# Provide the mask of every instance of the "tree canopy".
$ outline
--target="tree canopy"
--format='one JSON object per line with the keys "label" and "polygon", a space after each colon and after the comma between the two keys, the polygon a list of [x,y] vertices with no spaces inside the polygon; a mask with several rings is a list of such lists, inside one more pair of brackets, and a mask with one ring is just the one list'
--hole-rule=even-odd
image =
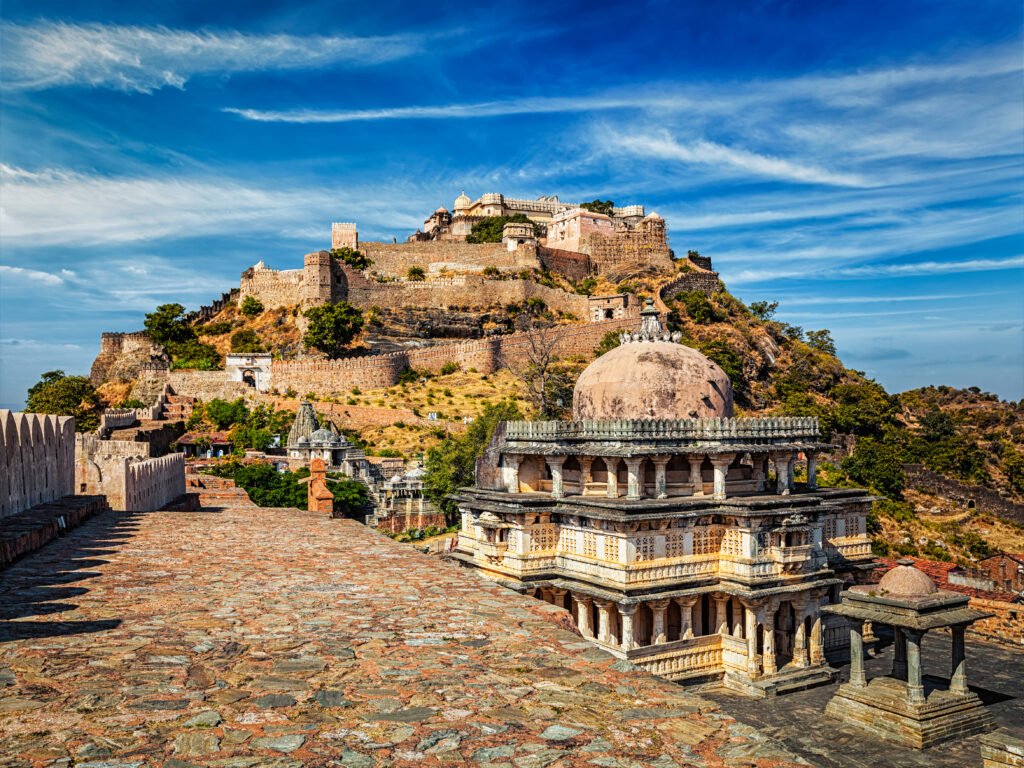
{"label": "tree canopy", "polygon": [[374,263],[366,255],[359,251],[348,247],[334,248],[330,252],[332,257],[353,268],[359,270],[364,270],[369,268]]}
{"label": "tree canopy", "polygon": [[438,445],[427,452],[423,482],[425,495],[451,518],[457,513],[456,504],[448,497],[460,488],[473,485],[475,481],[475,462],[484,453],[498,423],[502,421],[522,419],[522,414],[514,402],[504,401],[495,404],[488,404],[462,435],[448,436]]}
{"label": "tree canopy", "polygon": [[43,373],[39,382],[29,388],[26,408],[27,412],[43,414],[74,416],[76,432],[85,432],[94,430],[98,427],[102,409],[99,396],[88,378],[81,376],[67,376],[61,369]]}
{"label": "tree canopy", "polygon": [[615,204],[612,200],[604,200],[596,199],[590,202],[585,202],[580,204],[580,208],[596,213],[604,214],[608,216],[612,215]]}
{"label": "tree canopy", "polygon": [[503,228],[508,223],[530,223],[533,227],[536,236],[538,228],[525,214],[518,213],[510,216],[496,216],[486,217],[474,224],[466,240],[469,243],[502,243]]}
{"label": "tree canopy", "polygon": [[303,341],[306,347],[315,349],[323,353],[330,359],[335,359],[341,356],[363,327],[363,317],[361,311],[345,301],[334,304],[326,304],[314,307],[304,313],[308,322],[307,329],[303,337]]}
{"label": "tree canopy", "polygon": [[157,306],[155,311],[145,316],[144,327],[152,340],[162,345],[171,356],[174,368],[183,369],[216,370],[221,367],[222,357],[215,347],[200,343],[196,331],[186,318],[183,305],[174,303]]}

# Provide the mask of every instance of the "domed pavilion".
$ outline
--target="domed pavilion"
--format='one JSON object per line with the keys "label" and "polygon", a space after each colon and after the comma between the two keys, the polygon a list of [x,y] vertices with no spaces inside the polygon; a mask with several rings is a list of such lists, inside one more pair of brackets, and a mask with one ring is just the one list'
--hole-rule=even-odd
{"label": "domed pavilion", "polygon": [[[993,729],[994,721],[979,698],[967,685],[965,631],[973,622],[993,615],[969,608],[969,597],[962,593],[939,589],[928,575],[914,567],[914,561],[908,558],[897,561],[897,566],[884,575],[878,584],[855,586],[841,593],[842,603],[823,608],[826,613],[848,619],[850,635],[850,679],[838,691],[826,708],[827,715],[870,730],[875,736],[919,749]],[[891,675],[867,681],[864,669],[862,632],[865,623],[890,625],[894,631],[894,659]],[[921,644],[927,631],[948,628],[952,634],[951,678],[947,681],[924,677],[921,662]]]}
{"label": "domed pavilion", "polygon": [[[476,485],[456,495],[462,518],[456,557],[512,588],[568,609],[584,637],[607,651],[667,678],[688,683],[719,682],[755,695],[768,695],[833,679],[827,658],[846,654],[845,620],[821,612],[872,558],[865,525],[872,498],[862,490],[816,488],[816,452],[826,449],[815,418],[735,418],[730,379],[719,366],[663,329],[657,310],[648,302],[636,331],[622,334],[620,345],[592,362],[580,375],[574,392],[572,421],[503,422],[477,465]],[[807,479],[795,483],[798,462]]]}

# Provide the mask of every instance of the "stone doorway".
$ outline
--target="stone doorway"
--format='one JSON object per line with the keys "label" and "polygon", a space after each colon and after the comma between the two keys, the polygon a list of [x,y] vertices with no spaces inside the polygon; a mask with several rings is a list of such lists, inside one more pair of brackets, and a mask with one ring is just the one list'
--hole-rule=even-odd
{"label": "stone doorway", "polygon": [[775,613],[774,622],[777,667],[781,669],[792,662],[794,658],[795,637],[797,624],[795,612],[791,601],[785,601],[780,604],[778,609]]}

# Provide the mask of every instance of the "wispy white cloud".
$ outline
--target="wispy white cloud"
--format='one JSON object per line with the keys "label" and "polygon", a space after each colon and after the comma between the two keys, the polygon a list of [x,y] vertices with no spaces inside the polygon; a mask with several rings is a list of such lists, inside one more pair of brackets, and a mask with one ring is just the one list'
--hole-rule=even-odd
{"label": "wispy white cloud", "polygon": [[64,283],[66,279],[62,275],[44,271],[6,265],[0,265],[0,284],[7,282],[14,284],[25,282],[45,286],[58,286]]}
{"label": "wispy white cloud", "polygon": [[167,86],[182,88],[191,77],[208,73],[225,74],[253,71],[313,69],[330,66],[366,66],[403,58],[421,49],[418,38],[403,36],[357,37],[335,36],[254,35],[233,31],[205,30],[195,31],[153,27],[41,22],[27,25],[0,23],[0,40],[3,44],[3,83],[6,88],[32,90],[67,85],[111,88],[125,91],[147,93]]}
{"label": "wispy white cloud", "polygon": [[868,279],[882,277],[914,277],[1007,270],[1016,270],[1024,266],[1024,254],[1002,258],[984,258],[943,261],[926,261],[902,263],[890,263],[818,269],[813,271],[785,269],[754,269],[742,270],[730,278],[730,283],[747,284],[783,278],[826,279]]}

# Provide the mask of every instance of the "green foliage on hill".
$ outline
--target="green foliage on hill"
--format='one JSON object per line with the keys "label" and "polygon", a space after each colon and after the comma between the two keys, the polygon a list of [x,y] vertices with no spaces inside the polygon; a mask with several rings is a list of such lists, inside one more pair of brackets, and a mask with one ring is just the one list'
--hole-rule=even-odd
{"label": "green foliage on hill", "polygon": [[209,468],[207,472],[215,476],[233,479],[238,486],[246,490],[253,502],[260,507],[291,507],[306,509],[308,502],[308,485],[297,481],[309,475],[309,470],[304,468],[294,472],[278,472],[274,466],[269,464],[243,464],[237,461],[232,461]]}
{"label": "green foliage on hill", "polygon": [[484,452],[498,423],[502,421],[522,419],[523,415],[513,402],[503,401],[496,404],[487,404],[482,413],[469,426],[463,434],[447,437],[437,446],[427,452],[425,464],[424,494],[452,519],[457,513],[456,504],[448,497],[460,488],[473,485],[475,478],[475,462]]}
{"label": "green foliage on hill", "polygon": [[514,214],[510,216],[496,216],[486,217],[475,223],[466,239],[467,243],[502,243],[502,235],[504,226],[508,223],[528,223],[534,226],[534,235],[538,235],[538,227],[525,214]]}
{"label": "green foliage on hill", "polygon": [[234,332],[230,339],[231,351],[237,353],[259,353],[267,351],[262,343],[258,334],[253,329],[245,329]]}
{"label": "green foliage on hill", "polygon": [[271,444],[275,435],[285,436],[294,418],[294,414],[283,410],[275,411],[268,406],[260,404],[250,411],[241,397],[231,402],[215,398],[206,403],[200,402],[194,404],[192,413],[186,425],[187,430],[216,431],[230,430],[231,441],[237,454],[247,450],[265,451]]}
{"label": "green foliage on hill", "polygon": [[331,249],[330,254],[335,259],[336,259],[357,270],[364,270],[372,266],[373,261],[360,251],[347,247]]}
{"label": "green foliage on hill", "polygon": [[579,207],[592,212],[611,216],[615,205],[613,201],[609,200],[604,200],[596,199],[590,202],[581,203]]}
{"label": "green foliage on hill", "polygon": [[98,428],[100,416],[103,410],[99,396],[88,378],[81,376],[67,376],[61,369],[42,373],[41,380],[29,388],[25,412],[54,415],[73,416],[75,420],[75,429],[79,432],[88,432]]}
{"label": "green foliage on hill", "polygon": [[308,322],[307,329],[303,337],[303,342],[307,348],[312,348],[324,353],[329,359],[335,359],[341,356],[361,330],[364,322],[362,312],[345,301],[334,304],[326,304],[311,308],[304,313]]}
{"label": "green foliage on hill", "polygon": [[416,266],[412,266],[408,268],[406,278],[411,281],[421,281],[425,279],[425,272],[422,267]]}
{"label": "green foliage on hill", "polygon": [[200,343],[195,329],[186,318],[183,305],[174,303],[157,306],[155,311],[145,316],[144,326],[151,339],[163,346],[172,359],[172,368],[179,369],[216,370],[222,368],[222,356],[213,346]]}
{"label": "green foliage on hill", "polygon": [[241,303],[240,308],[241,313],[247,317],[252,318],[257,316],[264,311],[264,304],[252,295],[246,295]]}

